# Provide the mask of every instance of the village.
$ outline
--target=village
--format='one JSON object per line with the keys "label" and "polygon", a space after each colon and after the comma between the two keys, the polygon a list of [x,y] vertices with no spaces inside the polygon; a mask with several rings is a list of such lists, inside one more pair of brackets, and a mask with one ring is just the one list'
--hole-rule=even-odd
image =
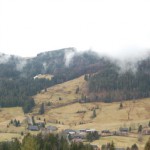
{"label": "village", "polygon": [[[128,137],[137,138],[138,141],[142,141],[143,136],[148,135],[150,135],[150,125],[149,123],[147,127],[142,127],[142,125],[139,126],[138,130],[132,131],[131,132],[131,128],[124,127],[120,127],[118,130],[114,131],[108,130],[109,129],[99,131],[93,128],[94,129],[81,129],[77,130],[73,129],[65,129],[60,132],[56,126],[50,125],[47,126],[45,121],[35,123],[33,117],[29,118],[31,119],[28,118],[28,125],[27,129],[28,131],[35,132],[35,131],[40,133],[44,136],[51,133],[56,134],[60,134],[67,139],[68,143],[71,144],[72,142],[77,143],[81,143],[79,142],[85,143],[89,143],[93,146],[94,150],[103,150],[103,148],[107,147],[110,143],[105,144],[100,146],[95,144],[92,144],[93,141],[101,139],[101,137],[109,137],[113,136],[124,137]],[[116,147],[116,150],[126,150],[126,147]]]}

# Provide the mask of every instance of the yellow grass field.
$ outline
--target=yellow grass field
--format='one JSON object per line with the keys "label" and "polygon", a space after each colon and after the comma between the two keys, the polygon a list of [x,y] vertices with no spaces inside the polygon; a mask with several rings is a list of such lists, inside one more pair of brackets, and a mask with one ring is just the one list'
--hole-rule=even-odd
{"label": "yellow grass field", "polygon": [[[143,127],[147,127],[150,120],[150,98],[146,99],[142,99],[134,102],[132,101],[123,102],[123,109],[119,109],[120,102],[108,103],[100,103],[102,102],[96,103],[86,103],[82,104],[78,103],[72,104],[65,106],[57,108],[52,109],[48,111],[43,115],[39,115],[42,121],[45,117],[48,125],[58,126],[58,132],[68,128],[75,129],[95,129],[99,131],[103,130],[108,129],[111,131],[114,131],[119,130],[120,127],[127,127],[127,128],[131,127],[133,131],[133,132],[137,133],[138,126],[141,124]],[[114,141],[116,147],[125,148],[128,146],[131,146],[136,143],[138,146],[140,150],[144,150],[145,143],[148,141],[149,136],[143,136],[143,141],[141,142],[138,141],[138,136],[139,135],[135,134],[135,137],[130,137],[112,136],[99,138],[101,139],[96,141],[90,144],[95,144],[100,146],[100,147],[104,144]],[[93,108],[97,108],[96,111],[96,116],[95,118],[91,118],[93,111],[90,110]],[[130,117],[128,121],[128,113],[130,109],[131,107]],[[76,113],[79,111],[85,111],[85,113]]]}
{"label": "yellow grass field", "polygon": [[[86,85],[86,81],[84,80],[84,76],[79,77],[79,78],[48,88],[46,92],[43,90],[38,94],[34,96],[35,101],[36,103],[36,107],[30,115],[35,115],[35,122],[46,120],[47,123],[46,126],[50,125],[57,126],[59,131],[70,128],[73,129],[91,129],[89,128],[95,129],[99,131],[107,129],[112,131],[116,131],[121,127],[127,127],[127,128],[131,127],[133,131],[137,132],[138,127],[140,124],[144,127],[147,127],[148,123],[150,120],[150,98],[137,100],[133,101],[127,101],[123,102],[123,108],[119,110],[120,102],[106,103],[101,102],[85,103],[70,103],[75,100],[80,99],[82,94],[87,92]],[[22,132],[26,132],[26,127],[28,127],[24,124],[20,127],[15,127],[11,124],[8,129],[7,126],[11,119],[16,119],[21,121],[19,122],[24,122],[25,118],[26,118],[22,110],[22,108],[18,107],[12,108],[0,108],[0,132],[1,136],[0,141],[6,140],[10,140],[15,137],[20,138]],[[124,137],[119,137],[113,136],[111,137],[103,137],[99,140],[93,142],[93,144],[101,145],[109,142],[114,141],[116,146],[121,147],[125,147],[133,145],[135,143],[139,145],[140,150],[142,150],[145,144],[148,139],[148,136],[143,136],[143,140],[141,143],[137,141],[137,137],[133,138],[129,137],[128,138]],[[38,112],[40,104],[43,103],[47,103],[51,102],[54,107],[48,106],[45,107],[45,115],[37,115],[36,112]],[[92,119],[93,113],[93,109],[96,109],[96,117]],[[76,93],[76,90],[79,86],[79,93]],[[37,134],[39,132],[30,132],[33,134]],[[59,107],[63,104],[64,106]]]}
{"label": "yellow grass field", "polygon": [[[57,127],[58,125],[60,130],[66,128],[70,127],[75,129],[90,128],[94,128],[98,130],[106,129],[115,130],[116,130],[121,127],[130,127],[133,129],[137,129],[137,128],[141,123],[143,126],[147,126],[148,122],[150,119],[150,98],[138,100],[133,101],[129,101],[123,102],[123,109],[119,109],[120,102],[108,103],[97,102],[89,103],[77,103],[71,104],[61,107],[56,108],[52,108],[46,107],[46,111],[44,115],[42,116],[36,116],[41,118],[42,119],[46,118],[47,122],[50,123],[55,123],[57,120]],[[82,76],[78,78],[61,84],[56,85],[52,87],[48,88],[47,92],[42,92],[34,96],[34,97],[36,104],[41,104],[42,102],[46,103],[49,102],[53,103],[54,106],[58,106],[58,104],[67,104],[71,102],[76,99],[81,98],[82,93],[85,93],[86,89],[86,81],[84,80],[84,76]],[[98,109],[96,109],[96,115],[98,115],[94,118],[91,118],[91,117],[93,113],[92,109],[98,107]],[[80,90],[78,94],[75,92],[78,86]],[[76,113],[79,111],[85,111],[85,113]],[[58,100],[60,96],[62,100]]]}
{"label": "yellow grass field", "polygon": [[3,123],[7,123],[9,119],[9,121],[12,119],[16,119],[21,121],[24,120],[24,115],[23,111],[21,107],[12,107],[10,108],[0,108],[0,124]]}
{"label": "yellow grass field", "polygon": [[[41,104],[43,102],[50,102],[54,104],[61,104],[71,102],[76,99],[81,98],[81,93],[82,93],[81,89],[83,89],[83,87],[86,82],[84,80],[84,76],[82,76],[78,78],[61,84],[56,85],[47,89],[47,92],[43,91],[40,91],[42,92],[34,96],[34,101],[35,99],[36,104]],[[77,88],[78,86],[80,90],[78,94],[75,93]],[[58,99],[61,98],[61,100]]]}
{"label": "yellow grass field", "polygon": [[[46,107],[46,111],[44,115],[37,115],[37,118],[41,117],[41,121],[42,120],[46,119],[47,125],[57,126],[59,131],[70,128],[73,129],[87,129],[91,128],[99,131],[107,129],[112,131],[116,131],[121,127],[127,127],[127,128],[131,127],[134,132],[137,132],[138,127],[140,124],[144,127],[147,127],[150,120],[150,98],[123,102],[123,108],[119,110],[120,102],[106,103],[101,102],[85,103],[77,103],[71,104],[71,102],[76,99],[80,99],[82,94],[87,92],[86,85],[86,81],[84,80],[84,76],[83,76],[76,79],[60,84],[54,86],[48,89],[47,92],[41,91],[42,92],[34,97],[36,104],[41,104],[42,102],[46,103],[49,102],[53,103],[54,106],[58,106],[60,104],[70,104],[68,105],[54,108]],[[111,137],[103,137],[99,140],[93,142],[92,144],[96,144],[100,146],[109,142],[114,141],[117,147],[125,147],[130,146],[136,143],[140,150],[143,150],[145,144],[149,136],[143,136],[143,141],[138,143],[138,137],[119,137],[113,136]],[[96,117],[92,119],[93,112],[92,108],[96,108]],[[80,90],[77,95],[75,92],[78,86]],[[60,96],[63,100],[58,100]],[[40,107],[35,107],[38,109]]]}
{"label": "yellow grass field", "polygon": [[[25,131],[25,126],[23,125],[20,127],[16,127],[12,125],[9,125],[10,121],[15,119],[20,121],[22,123],[25,119],[25,117],[23,111],[21,107],[13,107],[11,108],[0,108],[0,132],[1,136],[0,137],[0,141],[4,139],[5,140],[10,140],[11,138],[20,136],[20,133]],[[10,127],[7,127],[8,126]]]}
{"label": "yellow grass field", "polygon": [[[59,108],[55,108],[48,111],[42,116],[39,116],[42,118],[46,118],[47,122],[54,122],[56,121],[65,124],[58,127],[62,129],[65,127],[70,127],[76,129],[89,128],[93,128],[99,130],[107,129],[112,130],[116,130],[120,128],[121,127],[131,127],[133,130],[138,128],[139,124],[142,124],[143,126],[147,126],[149,121],[150,121],[150,99],[142,99],[144,100],[139,100],[134,102],[130,101],[124,102],[123,105],[123,109],[119,109],[119,102],[109,103],[97,103],[99,102],[93,103],[85,103],[83,104],[77,103],[65,106]],[[96,116],[95,118],[91,118],[93,111],[90,110],[93,108],[97,108],[95,107],[99,107],[96,111]],[[130,113],[130,118],[128,121],[128,112],[130,108],[132,105],[134,106]],[[79,111],[87,111],[84,113],[76,113]]]}

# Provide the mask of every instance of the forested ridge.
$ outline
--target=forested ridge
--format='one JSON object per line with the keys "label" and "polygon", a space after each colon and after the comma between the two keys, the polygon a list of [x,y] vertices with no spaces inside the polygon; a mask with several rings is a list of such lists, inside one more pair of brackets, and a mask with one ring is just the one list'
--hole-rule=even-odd
{"label": "forested ridge", "polygon": [[52,83],[48,80],[44,79],[35,79],[35,80],[32,78],[22,78],[14,79],[8,80],[10,79],[6,79],[2,78],[4,79],[0,79],[0,106],[3,107],[9,107],[22,106],[25,113],[30,111],[34,105],[35,105],[34,100],[31,96],[35,95],[36,94],[41,91],[41,90],[46,88],[50,86],[51,84]]}
{"label": "forested ridge", "polygon": [[74,48],[65,48],[67,49],[63,49],[52,51],[46,52],[38,54],[36,57],[30,58],[24,58],[11,55],[11,56],[0,55],[0,78],[18,78],[22,77],[27,78],[32,78],[38,74],[51,74],[55,76],[59,81],[57,82],[63,82],[80,76],[87,73],[94,73],[96,72],[104,66],[109,60],[103,57],[92,51],[86,51],[81,53],[77,52]]}
{"label": "forested ridge", "polygon": [[[72,48],[68,48],[66,49],[62,49],[38,54],[36,57],[30,58],[22,58],[17,56],[11,55],[10,56],[3,54],[0,55],[0,107],[7,107],[22,106],[25,113],[30,111],[34,105],[34,99],[31,97],[36,94],[42,90],[47,88],[56,84],[62,83],[80,76],[86,73],[93,73],[99,70],[107,61],[104,59],[96,55],[96,53],[90,51],[82,53],[78,53]],[[43,79],[38,79],[34,80],[34,76],[39,74],[51,74],[55,76],[50,80]],[[68,61],[67,58],[70,53],[74,56]]]}
{"label": "forested ridge", "polygon": [[88,81],[89,85],[89,92],[97,93],[97,100],[102,100],[106,102],[109,102],[119,100],[123,100],[136,99],[141,98],[150,97],[150,57],[146,58],[146,59],[138,61],[136,65],[136,70],[132,68],[132,67],[126,70],[122,70],[117,64],[111,64],[107,66],[108,67],[102,69],[97,73],[91,76]]}
{"label": "forested ridge", "polygon": [[[150,57],[137,61],[136,66],[136,72],[133,68],[128,69],[120,68],[120,66],[110,58],[98,55],[97,53],[89,50],[81,53],[77,52],[74,48],[67,48],[38,54],[36,57],[30,58],[24,58],[12,55],[8,56],[4,54],[0,54],[0,106],[5,107],[22,106],[24,111],[25,112],[29,112],[34,105],[34,99],[31,97],[36,94],[42,90],[54,85],[76,78],[87,73],[88,77],[88,86],[89,92],[93,95],[91,99],[93,101],[101,101],[109,102],[118,100],[134,99],[146,97],[150,97]],[[50,80],[43,79],[38,79],[34,80],[34,76],[38,74],[51,74],[55,76]]]}

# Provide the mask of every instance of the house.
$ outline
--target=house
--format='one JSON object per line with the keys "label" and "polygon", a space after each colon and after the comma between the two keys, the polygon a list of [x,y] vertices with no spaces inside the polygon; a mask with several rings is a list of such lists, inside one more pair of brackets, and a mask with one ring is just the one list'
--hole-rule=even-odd
{"label": "house", "polygon": [[88,133],[91,132],[89,133],[94,132],[97,130],[93,129],[89,129],[85,131]]}
{"label": "house", "polygon": [[37,126],[39,126],[40,128],[44,128],[45,127],[45,123],[43,122],[39,122],[35,124],[37,124]]}
{"label": "house", "polygon": [[36,125],[29,125],[28,128],[28,130],[35,131],[39,131],[41,129]]}
{"label": "house", "polygon": [[110,131],[108,130],[102,130],[101,133],[110,133]]}
{"label": "house", "polygon": [[58,128],[54,126],[47,126],[46,128],[42,128],[41,131],[42,134],[44,135],[49,134],[56,131],[57,129],[58,131]]}
{"label": "house", "polygon": [[75,138],[71,140],[72,141],[70,142],[79,143],[84,141],[80,138]]}
{"label": "house", "polygon": [[127,136],[128,134],[128,132],[125,132],[115,131],[114,130],[113,135],[118,136]]}
{"label": "house", "polygon": [[70,138],[73,139],[85,139],[86,138],[86,134],[74,133],[76,134],[69,134]]}
{"label": "house", "polygon": [[75,135],[79,135],[81,138],[85,139],[87,137],[87,133],[86,130],[82,132],[78,131],[77,131]]}
{"label": "house", "polygon": [[129,129],[127,128],[120,128],[119,131],[122,132],[129,132]]}
{"label": "house", "polygon": [[102,130],[101,132],[101,136],[112,136],[114,134],[112,133],[108,130]]}
{"label": "house", "polygon": [[66,134],[75,134],[77,132],[75,130],[69,129],[65,129],[63,132]]}
{"label": "house", "polygon": [[79,132],[81,133],[83,133],[81,132],[86,133],[86,129],[80,129]]}
{"label": "house", "polygon": [[51,132],[55,132],[54,131],[58,130],[58,128],[54,126],[48,126],[45,128]]}
{"label": "house", "polygon": [[144,129],[142,132],[142,134],[146,135],[150,135],[150,129]]}
{"label": "house", "polygon": [[86,103],[86,100],[81,99],[77,100],[80,102],[78,103]]}

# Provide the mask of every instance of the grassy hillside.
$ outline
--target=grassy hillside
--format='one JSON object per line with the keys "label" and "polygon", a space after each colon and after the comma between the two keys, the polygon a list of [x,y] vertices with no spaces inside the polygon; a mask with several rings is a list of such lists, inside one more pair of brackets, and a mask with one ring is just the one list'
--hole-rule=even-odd
{"label": "grassy hillside", "polygon": [[[13,139],[11,138],[16,138],[21,139],[21,132],[24,132],[26,127],[25,127],[23,123],[25,119],[25,117],[23,111],[21,107],[13,107],[11,108],[0,108],[0,141],[8,141]],[[9,124],[10,122],[11,120],[15,120],[15,119],[20,121],[21,125],[22,124],[20,127],[16,127],[12,125],[10,125]],[[9,125],[9,127],[7,126]]]}
{"label": "grassy hillside", "polygon": [[[106,103],[101,102],[85,103],[70,103],[76,100],[81,98],[83,92],[83,95],[90,96],[94,98],[94,95],[89,95],[87,88],[87,83],[84,79],[84,76],[61,84],[59,84],[54,86],[50,88],[46,91],[43,91],[34,97],[36,104],[51,102],[55,108],[46,106],[46,110],[45,114],[41,116],[40,114],[37,118],[41,117],[41,121],[42,120],[46,119],[48,125],[53,125],[58,127],[59,131],[69,128],[76,129],[81,129],[94,128],[99,131],[107,129],[113,131],[117,130],[121,127],[127,127],[127,128],[131,127],[132,131],[137,133],[137,130],[140,124],[144,127],[147,127],[148,123],[150,120],[150,98],[133,100],[131,101],[123,101],[123,107],[124,108],[120,109],[120,102]],[[130,146],[136,143],[140,150],[143,150],[145,144],[149,136],[143,136],[143,141],[141,142],[138,141],[138,136],[136,133],[135,137],[118,137],[114,136],[110,137],[103,137],[99,140],[92,143],[94,144],[101,145],[109,142],[114,141],[117,147],[125,147]],[[92,118],[94,107],[96,110],[96,117]],[[79,85],[79,89],[80,89],[78,94],[76,94],[76,90]],[[66,104],[61,107],[57,107],[61,104]],[[95,95],[99,95],[98,91]],[[63,100],[59,100],[60,97]]]}
{"label": "grassy hillside", "polygon": [[[113,130],[117,130],[121,127],[131,127],[133,130],[138,128],[139,124],[142,124],[143,126],[147,126],[150,119],[150,99],[142,99],[144,100],[139,100],[134,102],[132,101],[128,101],[123,103],[123,109],[119,109],[119,107],[120,103],[116,102],[112,103],[86,103],[82,104],[78,103],[72,104],[65,106],[48,110],[45,114],[45,115],[39,117],[46,118],[47,122],[51,123],[60,122],[60,123],[54,124],[60,128],[60,130],[66,128],[70,127],[75,129],[90,128],[94,128],[98,130],[107,129]],[[93,113],[92,109],[98,107],[98,109],[96,109],[96,117],[94,118],[91,117]],[[128,113],[131,108],[130,114],[129,120],[128,118]],[[77,113],[80,111],[85,111],[85,113]]]}
{"label": "grassy hillside", "polygon": [[21,107],[14,107],[10,108],[0,108],[0,124],[4,123],[2,124],[7,123],[7,120],[16,119],[20,120],[21,122],[24,118],[24,114],[23,111]]}
{"label": "grassy hillside", "polygon": [[[35,115],[35,120],[39,122],[38,118],[40,117],[40,121],[43,121],[45,117],[47,123],[46,126],[51,125],[57,126],[59,131],[69,128],[76,129],[82,129],[93,128],[99,131],[107,129],[113,131],[117,130],[121,127],[132,127],[133,132],[137,132],[138,127],[141,123],[145,128],[150,120],[150,98],[145,99],[141,99],[133,101],[126,101],[122,102],[124,107],[120,110],[120,102],[106,103],[101,102],[85,103],[77,103],[79,102],[71,103],[76,100],[81,98],[82,94],[87,92],[86,86],[87,82],[84,80],[84,76],[79,77],[79,78],[60,84],[54,86],[47,89],[47,91],[43,90],[38,94],[34,96],[36,104],[35,110],[30,115],[34,115],[39,109],[40,104],[43,103],[48,104],[46,103],[51,102],[51,106],[45,105],[46,110],[44,115]],[[24,113],[20,107],[16,107],[12,108],[0,108],[0,131],[3,138],[0,138],[0,141],[6,140],[10,140],[14,137],[21,139],[20,133],[25,131],[26,127],[24,124],[20,127],[15,127],[11,125],[8,129],[7,126],[11,119],[15,119],[20,120],[22,123],[25,119]],[[113,140],[118,147],[124,147],[132,145],[136,142],[138,144],[141,150],[142,150],[144,145],[148,138],[147,136],[143,136],[143,142],[139,143],[138,141],[138,137],[127,137],[129,138],[122,137],[118,137],[112,136],[114,137],[104,137],[99,140],[94,142],[93,144],[101,145]],[[96,117],[92,118],[94,108],[96,111]],[[79,92],[76,94],[76,90],[79,86]],[[7,131],[9,133],[3,133]]]}
{"label": "grassy hillside", "polygon": [[[132,129],[136,129],[139,125],[139,124],[143,124],[145,126],[147,125],[149,120],[150,120],[150,98],[137,100],[133,101],[127,101],[123,102],[123,108],[119,110],[120,102],[108,103],[99,102],[87,103],[70,103],[77,99],[81,98],[82,93],[86,93],[86,81],[84,80],[84,76],[82,76],[78,78],[61,84],[56,85],[50,88],[46,91],[42,91],[34,97],[36,104],[51,102],[53,104],[50,106],[46,106],[46,111],[44,115],[39,117],[43,118],[46,118],[47,122],[56,124],[55,123],[57,122],[56,126],[58,126],[60,130],[69,127],[77,129],[86,128],[94,128],[98,130],[107,129],[109,129],[114,130],[119,128],[120,127],[130,127],[130,125]],[[96,117],[92,118],[94,108],[96,108]],[[76,90],[78,86],[80,90],[78,94],[76,94]],[[66,105],[62,105],[64,106],[60,107],[61,104],[68,104]],[[58,99],[61,98],[61,100]]]}
{"label": "grassy hillside", "polygon": [[[81,98],[81,95],[83,91],[84,84],[86,83],[84,79],[84,76],[82,76],[76,79],[72,80],[71,80],[67,82],[65,82],[61,84],[56,85],[47,89],[47,91],[42,91],[38,94],[34,96],[35,103],[38,104],[42,103],[42,102],[46,103],[44,102],[49,102],[53,103],[53,105],[59,104],[63,104],[66,103],[71,102],[78,99],[79,98]],[[79,86],[79,92],[80,93],[76,94],[76,90]]]}

